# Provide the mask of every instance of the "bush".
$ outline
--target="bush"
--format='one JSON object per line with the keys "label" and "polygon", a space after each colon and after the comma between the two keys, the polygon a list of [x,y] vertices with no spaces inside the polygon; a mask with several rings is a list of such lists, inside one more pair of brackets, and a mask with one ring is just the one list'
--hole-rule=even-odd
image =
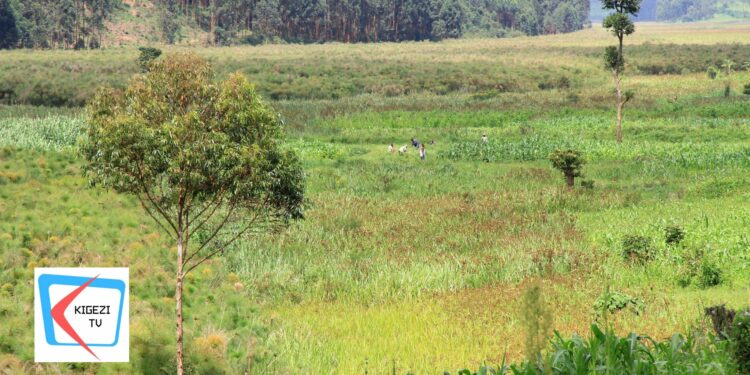
{"label": "bush", "polygon": [[736,312],[731,309],[727,309],[723,303],[722,305],[717,305],[705,308],[705,315],[710,318],[717,337],[721,339],[727,339],[731,333],[733,328],[733,323]]}
{"label": "bush", "polygon": [[566,89],[570,88],[571,84],[570,79],[565,76],[559,76],[556,80],[550,81],[543,81],[538,84],[538,88],[541,90],[562,89]]}
{"label": "bush", "polygon": [[718,70],[717,68],[712,66],[707,69],[707,76],[711,79],[716,79],[716,78],[718,75]]}
{"label": "bush", "polygon": [[159,57],[162,53],[161,49],[150,47],[139,47],[138,49],[140,52],[138,60],[138,64],[142,72],[146,72],[149,70],[149,66],[152,61]]}
{"label": "bush", "polygon": [[678,245],[684,240],[685,236],[685,232],[683,228],[678,225],[670,225],[665,227],[664,231],[665,235],[665,243],[670,246],[674,245]]}
{"label": "bush", "polygon": [[750,373],[750,309],[737,314],[734,319],[733,327],[730,333],[730,338],[733,348],[733,354],[738,365],[741,373],[747,374]]}
{"label": "bush", "polygon": [[556,83],[556,87],[559,89],[566,89],[570,88],[571,84],[570,79],[566,76],[561,76],[557,79]]}
{"label": "bush", "polygon": [[627,260],[642,262],[652,259],[652,246],[651,241],[648,237],[637,235],[625,235],[623,238],[621,243],[622,247],[622,255]]}
{"label": "bush", "polygon": [[698,275],[698,285],[702,288],[706,288],[716,286],[722,283],[722,274],[721,270],[717,265],[710,261],[706,260],[701,262],[700,271]]}
{"label": "bush", "polygon": [[593,190],[595,186],[595,184],[594,180],[582,180],[581,183],[581,187],[588,190]]}
{"label": "bush", "polygon": [[593,307],[597,320],[607,314],[615,313],[624,309],[629,308],[634,313],[639,316],[645,307],[644,301],[639,298],[635,298],[621,292],[608,290],[595,301]]}
{"label": "bush", "polygon": [[743,94],[746,95],[750,95],[750,83],[746,84],[745,84],[743,88]]}

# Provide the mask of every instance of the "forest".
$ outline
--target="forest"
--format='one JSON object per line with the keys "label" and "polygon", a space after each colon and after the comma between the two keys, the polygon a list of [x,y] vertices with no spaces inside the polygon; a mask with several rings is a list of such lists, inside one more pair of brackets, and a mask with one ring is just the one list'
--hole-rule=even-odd
{"label": "forest", "polygon": [[[680,22],[689,22],[707,20],[718,16],[722,16],[735,19],[742,19],[750,17],[750,1],[746,0],[642,0],[639,13],[633,18],[638,21],[657,21]],[[601,9],[600,0],[590,0],[591,14],[591,18],[592,22],[601,21],[607,14]]]}
{"label": "forest", "polygon": [[[589,0],[322,0],[155,0],[151,11],[159,14],[159,27],[163,41],[170,44],[179,42],[182,37],[181,29],[188,25],[193,25],[209,33],[209,44],[219,45],[242,44],[257,44],[271,42],[296,42],[309,43],[333,41],[350,43],[357,42],[441,40],[469,35],[492,37],[564,33],[581,29],[588,24]],[[68,49],[97,48],[106,29],[105,21],[130,3],[113,0],[64,0],[60,1],[40,0],[0,0],[0,48],[64,48]]]}
{"label": "forest", "polygon": [[[201,42],[207,45],[228,45],[280,43],[365,42],[438,40],[466,37],[504,37],[566,33],[582,29],[607,16],[597,0],[253,0],[0,0],[0,49],[23,48],[93,49],[102,46],[104,37],[115,27],[129,28],[118,22],[137,7],[148,12],[159,42],[178,45],[188,39],[189,30],[197,30],[208,35]],[[642,0],[640,15],[633,17],[639,21],[693,21],[709,19],[721,15],[736,18],[748,17],[750,13],[747,0]]]}

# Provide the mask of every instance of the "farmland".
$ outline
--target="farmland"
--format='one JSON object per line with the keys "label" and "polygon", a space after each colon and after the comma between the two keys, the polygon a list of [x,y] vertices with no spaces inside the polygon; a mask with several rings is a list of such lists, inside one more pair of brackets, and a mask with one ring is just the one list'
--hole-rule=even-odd
{"label": "farmland", "polygon": [[[306,172],[307,217],[285,230],[244,241],[187,279],[186,344],[190,367],[198,373],[376,373],[435,373],[524,360],[524,293],[533,286],[539,287],[551,312],[553,327],[563,335],[586,334],[598,315],[597,302],[614,292],[639,300],[642,308],[609,312],[604,323],[622,335],[635,331],[663,341],[677,332],[705,334],[711,325],[703,316],[704,307],[720,304],[743,309],[750,301],[750,192],[750,100],[740,90],[750,79],[748,70],[734,72],[732,95],[724,98],[724,80],[707,78],[706,68],[724,58],[750,62],[746,23],[699,23],[674,25],[641,24],[626,48],[633,50],[625,81],[637,94],[626,110],[623,144],[615,144],[611,77],[602,67],[601,50],[613,39],[600,27],[566,35],[495,40],[479,39],[428,43],[286,46],[197,49],[215,64],[219,77],[235,70],[245,71],[286,120],[288,147],[299,152]],[[77,148],[85,126],[81,105],[101,83],[123,85],[137,70],[135,50],[0,52],[0,76],[26,104],[55,104],[63,107],[0,106],[0,270],[0,369],[21,372],[171,373],[173,333],[174,305],[172,244],[131,197],[87,186]],[[131,363],[125,364],[34,365],[31,303],[34,266],[129,266],[131,281]],[[571,191],[546,158],[559,147],[581,150],[587,161],[579,184]],[[420,161],[413,147],[403,156],[386,153],[387,144],[405,145],[414,136],[427,143],[427,160]],[[638,263],[624,255],[627,239],[638,236],[649,259]],[[684,230],[684,239],[676,243],[665,240],[669,227]]]}

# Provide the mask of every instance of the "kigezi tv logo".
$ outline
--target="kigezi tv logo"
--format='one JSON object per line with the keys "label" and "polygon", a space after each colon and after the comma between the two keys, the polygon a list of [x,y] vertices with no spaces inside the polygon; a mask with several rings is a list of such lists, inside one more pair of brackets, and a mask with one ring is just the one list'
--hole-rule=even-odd
{"label": "kigezi tv logo", "polygon": [[129,279],[128,268],[35,268],[35,362],[127,362],[129,358]]}

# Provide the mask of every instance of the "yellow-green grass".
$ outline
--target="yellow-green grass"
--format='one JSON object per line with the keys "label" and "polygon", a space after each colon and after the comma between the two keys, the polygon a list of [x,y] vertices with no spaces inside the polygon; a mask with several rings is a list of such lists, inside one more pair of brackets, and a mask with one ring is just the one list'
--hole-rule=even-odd
{"label": "yellow-green grass", "polygon": [[[307,174],[307,218],[282,232],[249,239],[189,278],[186,309],[189,364],[200,373],[391,373],[436,373],[524,359],[522,294],[531,284],[540,284],[561,334],[586,333],[594,317],[593,304],[609,288],[644,300],[641,316],[625,309],[606,318],[621,333],[633,331],[661,338],[709,325],[701,318],[704,307],[723,302],[737,309],[750,304],[750,242],[745,230],[750,222],[750,197],[747,192],[750,142],[748,101],[737,94],[738,83],[750,79],[747,72],[736,73],[734,98],[722,98],[723,83],[697,73],[664,76],[629,74],[625,83],[638,94],[626,108],[624,145],[614,144],[610,77],[600,68],[596,51],[613,39],[597,28],[570,35],[504,40],[477,40],[375,45],[276,46],[200,50],[218,62],[260,58],[283,64],[284,56],[298,60],[284,69],[312,66],[329,57],[331,80],[347,75],[345,68],[385,60],[427,66],[421,73],[438,71],[444,63],[477,72],[500,60],[529,92],[420,94],[386,97],[378,93],[335,99],[274,102],[289,124],[289,146],[300,152]],[[0,324],[0,369],[19,372],[171,373],[173,336],[172,246],[131,198],[87,187],[71,135],[82,121],[66,110],[45,118],[45,108],[2,108],[0,112],[0,143],[0,234],[0,316],[9,324]],[[32,355],[31,277],[34,265],[124,265],[132,267],[131,364],[116,365],[34,365]],[[633,43],[737,43],[747,24],[640,25]],[[80,58],[81,65],[121,59],[119,64],[99,66],[102,74],[129,75],[133,49],[82,52],[0,52],[41,72]],[[551,169],[543,154],[555,141],[587,148],[589,161],[583,179],[594,181],[594,189],[565,189],[560,173]],[[622,237],[632,234],[649,237],[654,257],[643,265],[622,257]],[[452,150],[477,144],[482,132],[490,136],[490,147],[509,148],[493,161],[447,155]],[[705,257],[723,273],[720,286],[702,285],[694,278],[680,284]],[[386,144],[404,145],[415,136],[427,142],[427,161],[421,162],[413,148],[404,156],[386,153]],[[555,78],[561,72],[571,75],[571,90],[535,90],[540,79]],[[682,246],[664,244],[664,227],[679,224],[687,233]],[[276,74],[274,64],[264,62],[254,76],[264,80]],[[570,53],[553,49],[554,45],[569,45]],[[544,71],[547,62],[561,70]]]}
{"label": "yellow-green grass", "polygon": [[[289,372],[317,373],[329,371],[342,374],[389,373],[394,367],[398,373],[441,373],[446,370],[453,372],[466,367],[477,368],[482,364],[496,364],[520,361],[525,355],[523,322],[525,313],[521,307],[521,296],[526,283],[463,291],[423,300],[368,306],[339,303],[313,303],[273,309],[271,315],[284,323],[268,337],[285,355]],[[693,290],[677,294],[668,289],[632,290],[645,300],[649,308],[640,315],[623,315],[612,317],[604,324],[612,324],[619,333],[637,332],[666,340],[676,332],[691,332],[702,319],[702,308],[725,303],[738,309],[750,303],[750,291],[745,285],[705,290]],[[602,287],[601,281],[578,277],[546,279],[541,284],[553,311],[555,329],[565,336],[575,334],[586,335],[595,316],[589,304],[597,298]]]}
{"label": "yellow-green grass", "polygon": [[[682,116],[671,118],[671,104],[633,114],[623,147],[602,142],[602,157],[591,159],[585,175],[596,183],[594,189],[565,190],[558,172],[551,170],[542,156],[532,160],[454,161],[440,154],[461,142],[476,142],[481,131],[490,130],[493,143],[511,143],[536,135],[569,139],[597,140],[612,137],[606,112],[579,109],[529,116],[523,110],[509,116],[490,111],[474,114],[503,120],[494,127],[471,127],[485,120],[456,115],[470,127],[457,125],[457,133],[445,133],[446,112],[383,113],[382,121],[390,130],[366,127],[373,117],[353,115],[342,122],[322,119],[317,129],[346,128],[332,136],[298,130],[303,137],[289,144],[300,151],[308,174],[308,217],[282,233],[246,241],[188,281],[188,336],[191,364],[205,371],[242,371],[249,367],[259,373],[381,373],[393,369],[429,373],[522,358],[524,337],[519,297],[530,283],[540,282],[555,316],[554,327],[564,334],[584,333],[594,317],[593,303],[608,287],[644,299],[646,308],[640,317],[626,310],[608,318],[621,333],[631,330],[661,338],[699,326],[703,308],[719,302],[742,308],[748,301],[748,248],[744,229],[750,220],[750,199],[743,192],[746,165],[732,159],[710,158],[749,143],[743,121],[748,109],[738,100],[704,102],[692,98]],[[159,362],[169,367],[172,313],[170,245],[131,199],[87,187],[80,175],[80,162],[71,151],[46,151],[43,143],[33,151],[6,149],[2,155],[0,199],[5,224],[1,228],[5,314],[13,321],[2,336],[19,367],[30,369],[31,317],[22,310],[30,305],[31,289],[27,281],[34,265],[130,265],[133,281],[133,352],[139,356],[130,366],[85,366],[79,370],[150,372]],[[688,255],[699,249],[721,266],[723,283],[716,287],[679,286]],[[621,255],[620,239],[626,234],[647,235],[653,242],[655,258],[644,265],[628,263]],[[419,161],[413,148],[404,157],[386,153],[385,144],[362,141],[390,137],[400,144],[415,134],[427,141],[433,134],[438,144],[428,146],[428,161]],[[712,164],[711,172],[667,160],[688,150],[692,141],[715,146],[702,148]],[[684,227],[688,235],[682,248],[663,244],[663,227],[674,222]],[[36,133],[16,126],[12,131],[33,137],[55,137],[56,132]],[[399,115],[424,123],[415,127],[401,127]],[[727,115],[721,119],[701,116],[710,109]],[[358,131],[357,136],[345,135],[346,129]],[[62,121],[56,117],[36,121]]]}
{"label": "yellow-green grass", "polygon": [[[249,75],[261,92],[273,99],[336,99],[369,94],[379,98],[420,94],[500,93],[511,95],[568,97],[568,92],[551,94],[539,88],[565,77],[570,80],[570,91],[581,97],[583,101],[610,102],[611,78],[601,61],[603,47],[615,43],[616,39],[600,26],[570,34],[502,39],[476,39],[418,42],[363,44],[276,45],[211,48],[164,47],[166,52],[195,52],[211,60],[221,76],[239,70]],[[91,51],[0,51],[0,79],[3,83],[0,88],[13,90],[17,99],[23,103],[50,105],[82,105],[100,85],[122,86],[139,69],[136,63],[138,52],[135,48],[111,48]],[[750,27],[747,22],[703,23],[685,24],[638,24],[636,33],[626,39],[628,81],[633,80],[633,89],[641,88],[637,76],[670,73],[669,77],[645,81],[643,91],[636,96],[653,100],[658,97],[649,92],[649,86],[673,86],[676,75],[697,73],[693,79],[704,79],[706,67],[719,64],[725,59],[734,59],[737,68],[750,59],[746,36]],[[678,94],[690,84],[672,88],[666,95]]]}

